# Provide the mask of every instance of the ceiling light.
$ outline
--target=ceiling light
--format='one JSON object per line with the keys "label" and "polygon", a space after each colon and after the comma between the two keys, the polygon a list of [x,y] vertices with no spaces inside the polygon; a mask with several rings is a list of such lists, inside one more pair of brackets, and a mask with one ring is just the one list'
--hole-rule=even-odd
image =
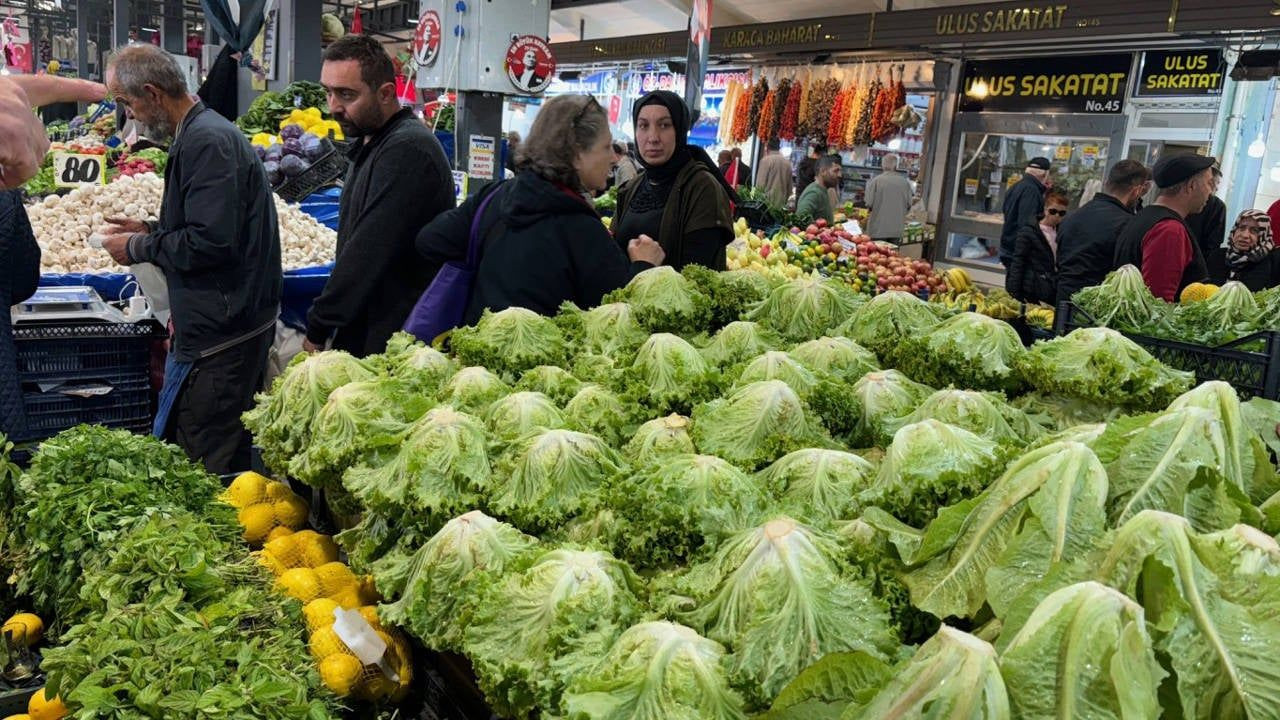
{"label": "ceiling light", "polygon": [[1264,157],[1266,153],[1266,145],[1260,135],[1248,146],[1247,153],[1250,158],[1259,159]]}
{"label": "ceiling light", "polygon": [[140,30],[148,32],[158,32],[158,29],[153,27],[141,27]]}

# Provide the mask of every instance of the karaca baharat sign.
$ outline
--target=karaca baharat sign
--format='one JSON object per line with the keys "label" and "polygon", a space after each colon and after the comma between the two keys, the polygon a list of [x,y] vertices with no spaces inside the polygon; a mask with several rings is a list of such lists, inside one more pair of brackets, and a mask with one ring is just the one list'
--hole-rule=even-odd
{"label": "karaca baharat sign", "polygon": [[952,35],[1002,33],[1061,29],[1068,6],[1064,4],[1047,4],[1034,6],[1007,8],[986,11],[956,12],[939,13],[936,20],[936,35]]}
{"label": "karaca baharat sign", "polygon": [[1065,113],[1113,114],[1122,112],[1132,58],[1129,54],[976,61],[965,63],[960,110],[970,112],[978,111],[1024,113],[1060,112]]}
{"label": "karaca baharat sign", "polygon": [[1221,94],[1226,70],[1224,55],[1222,49],[1208,49],[1191,51],[1148,51],[1144,53],[1142,67],[1135,95],[1144,96],[1207,96]]}

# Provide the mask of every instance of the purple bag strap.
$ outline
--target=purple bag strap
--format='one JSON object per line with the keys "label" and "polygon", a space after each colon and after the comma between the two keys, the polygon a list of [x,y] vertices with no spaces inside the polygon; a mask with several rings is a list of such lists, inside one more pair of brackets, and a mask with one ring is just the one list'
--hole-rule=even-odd
{"label": "purple bag strap", "polygon": [[505,183],[504,182],[496,188],[489,192],[481,201],[471,221],[466,262],[467,268],[473,271],[477,268],[482,244],[480,236],[480,228],[483,217],[490,203],[501,191]]}

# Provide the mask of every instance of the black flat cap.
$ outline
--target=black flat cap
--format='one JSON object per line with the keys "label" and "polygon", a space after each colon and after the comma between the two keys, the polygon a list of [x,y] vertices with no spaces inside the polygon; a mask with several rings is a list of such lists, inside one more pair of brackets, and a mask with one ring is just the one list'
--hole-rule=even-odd
{"label": "black flat cap", "polygon": [[1152,170],[1152,176],[1156,186],[1162,189],[1171,187],[1203,171],[1216,165],[1217,161],[1215,157],[1192,154],[1180,154],[1159,158]]}
{"label": "black flat cap", "polygon": [[1027,163],[1027,167],[1032,167],[1047,171],[1051,168],[1050,160],[1044,157],[1034,157]]}

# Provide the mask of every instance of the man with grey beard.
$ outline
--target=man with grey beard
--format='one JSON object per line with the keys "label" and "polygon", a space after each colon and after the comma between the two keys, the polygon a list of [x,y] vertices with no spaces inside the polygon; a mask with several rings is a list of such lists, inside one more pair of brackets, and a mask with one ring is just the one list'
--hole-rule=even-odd
{"label": "man with grey beard", "polygon": [[122,48],[109,63],[106,75],[108,89],[129,116],[139,122],[153,140],[172,139],[158,223],[135,218],[106,218],[103,247],[121,265],[152,263],[164,272],[169,294],[173,332],[154,433],[176,443],[213,473],[228,473],[249,468],[249,440],[239,416],[252,406],[254,392],[261,387],[275,326],[282,287],[281,254],[275,206],[262,164],[238,128],[191,96],[175,59],[152,45],[135,45]]}

